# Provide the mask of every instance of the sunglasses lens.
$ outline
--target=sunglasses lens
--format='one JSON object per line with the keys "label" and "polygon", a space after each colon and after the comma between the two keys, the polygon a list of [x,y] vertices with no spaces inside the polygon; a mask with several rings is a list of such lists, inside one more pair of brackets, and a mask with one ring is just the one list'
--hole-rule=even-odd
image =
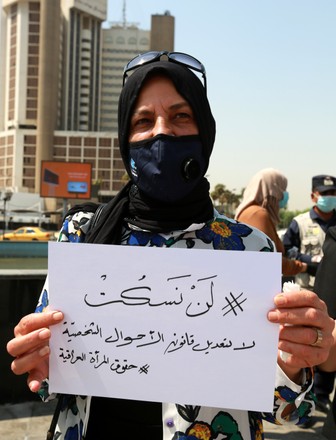
{"label": "sunglasses lens", "polygon": [[176,62],[183,64],[200,72],[205,73],[205,69],[203,65],[196,59],[195,58],[183,53],[174,52],[169,54],[169,58],[175,61]]}
{"label": "sunglasses lens", "polygon": [[132,59],[127,65],[125,69],[125,71],[131,70],[132,69],[143,64],[145,64],[154,60],[159,57],[160,53],[160,52],[155,51],[151,51],[143,54],[141,54]]}

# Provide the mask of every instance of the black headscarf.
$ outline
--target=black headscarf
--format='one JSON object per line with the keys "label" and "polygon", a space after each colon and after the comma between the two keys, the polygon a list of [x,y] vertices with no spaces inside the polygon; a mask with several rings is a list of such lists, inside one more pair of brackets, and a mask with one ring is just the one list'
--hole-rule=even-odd
{"label": "black headscarf", "polygon": [[[204,176],[192,193],[185,198],[174,204],[168,204],[151,199],[139,193],[138,188],[130,181],[105,207],[95,228],[87,234],[86,242],[112,244],[120,244],[122,225],[125,220],[141,228],[154,232],[167,232],[179,229],[184,229],[193,223],[201,223],[210,219],[214,213],[209,193],[209,183]],[[129,164],[129,134],[130,122],[135,104],[144,83],[151,75],[160,74],[167,76],[173,83],[178,93],[185,98],[192,108],[197,125],[205,159],[208,166],[215,139],[215,123],[203,85],[196,75],[189,69],[181,65],[166,61],[156,61],[136,69],[128,79],[120,95],[118,111],[118,126],[119,146],[121,154],[127,173],[131,176]]]}
{"label": "black headscarf", "polygon": [[121,93],[119,101],[118,119],[120,151],[127,171],[130,177],[131,175],[129,168],[128,142],[130,123],[135,104],[145,80],[151,75],[156,74],[163,74],[171,79],[177,91],[190,105],[193,111],[199,131],[200,138],[204,149],[204,155],[208,163],[212,151],[215,139],[215,123],[206,94],[205,90],[201,82],[198,78],[190,69],[175,63],[166,61],[160,61],[149,64],[137,69],[128,79]]}

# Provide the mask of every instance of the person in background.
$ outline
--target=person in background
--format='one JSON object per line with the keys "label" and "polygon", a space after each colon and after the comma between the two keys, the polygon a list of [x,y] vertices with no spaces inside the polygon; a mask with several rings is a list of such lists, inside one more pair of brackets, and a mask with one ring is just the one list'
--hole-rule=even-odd
{"label": "person in background", "polygon": [[[283,242],[287,256],[291,258],[295,257],[296,260],[310,264],[312,268],[312,272],[316,273],[316,270],[323,255],[322,248],[325,239],[325,235],[329,227],[336,225],[336,178],[328,175],[317,175],[312,178],[312,189],[311,198],[314,206],[308,211],[295,217],[294,217],[283,237]],[[310,273],[298,274],[295,278],[295,282],[304,288],[312,290],[314,286],[315,277]]]}
{"label": "person in background", "polygon": [[[212,249],[216,251],[275,251],[273,244],[264,233],[252,227],[228,218],[215,211],[209,193],[210,186],[205,176],[215,140],[215,123],[206,93],[206,79],[204,66],[192,56],[178,52],[152,52],[138,55],[129,62],[124,71],[124,83],[119,100],[118,119],[120,152],[130,180],[115,198],[105,206],[95,226],[90,230],[96,208],[90,205],[74,207],[67,215],[61,230],[60,241],[72,243],[97,243],[107,245],[174,247],[183,249],[187,253],[197,249]],[[252,411],[212,408],[171,403],[148,402],[90,396],[63,395],[56,418],[57,425],[53,439],[66,440],[75,439],[96,440],[103,429],[104,438],[148,440],[173,440],[231,438],[242,440],[258,440],[263,437],[262,418],[277,423],[302,423],[308,419],[314,407],[310,391],[312,384],[312,366],[327,359],[332,339],[333,322],[326,312],[326,306],[315,293],[308,291],[293,291],[275,295],[274,306],[264,318],[279,326],[278,358],[273,413],[263,414]],[[61,311],[49,309],[48,278],[35,313],[23,317],[15,328],[15,336],[7,345],[8,352],[14,357],[12,369],[15,374],[28,374],[28,384],[31,390],[49,398],[47,384],[50,349],[50,326],[62,323],[64,317]],[[236,384],[238,393],[249,393],[240,388],[238,378],[231,378]],[[194,70],[202,74],[203,82],[195,75]],[[281,349],[289,354],[288,358],[282,358]],[[69,260],[69,278],[72,264]]]}
{"label": "person in background", "polygon": [[[314,288],[315,291],[319,296],[327,305],[329,316],[336,320],[336,292],[335,288],[336,284],[336,226],[333,226],[328,229],[323,247],[323,257],[317,270]],[[322,430],[323,435],[330,440],[334,440],[336,435],[336,396],[335,393]],[[319,365],[319,370],[324,371],[334,377],[336,370],[336,324],[333,333],[334,339],[334,343],[329,356],[328,360],[321,365]]]}
{"label": "person in background", "polygon": [[[308,264],[311,269],[305,273],[296,274],[295,282],[305,289],[314,290],[315,274],[323,255],[322,249],[326,234],[329,228],[336,225],[336,177],[328,175],[317,175],[312,178],[312,188],[311,199],[314,205],[309,211],[294,217],[283,237],[283,242],[287,256],[295,257],[296,261],[304,262]],[[329,411],[330,405],[330,395],[334,388],[335,374],[323,372],[317,368],[315,373],[314,390],[317,400],[316,408],[325,413]]]}
{"label": "person in background", "polygon": [[[323,425],[322,431],[322,435],[329,440],[335,440],[336,426],[336,396],[335,393],[332,402],[326,418]],[[336,373],[336,320],[335,325],[333,333],[334,342],[330,352],[329,359],[319,366],[320,371],[323,371],[331,373]],[[332,271],[335,275],[335,266],[333,266]],[[334,279],[336,277],[333,275]],[[333,302],[335,303],[335,299]],[[335,260],[335,258],[332,259]]]}
{"label": "person in background", "polygon": [[285,257],[285,250],[282,242],[277,233],[277,226],[280,220],[279,215],[280,209],[287,206],[289,195],[287,191],[287,178],[277,170],[272,168],[265,168],[256,173],[245,188],[241,204],[237,208],[235,218],[239,221],[255,227],[262,231],[271,238],[275,245],[277,251],[283,254],[282,261],[282,274],[286,277],[295,275],[307,271],[308,265],[304,262],[289,259]]}

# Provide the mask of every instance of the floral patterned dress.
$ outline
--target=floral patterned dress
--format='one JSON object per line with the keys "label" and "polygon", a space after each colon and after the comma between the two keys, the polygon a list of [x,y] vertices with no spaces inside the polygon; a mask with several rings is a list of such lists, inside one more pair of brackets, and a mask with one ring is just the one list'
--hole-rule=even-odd
{"label": "floral patterned dress", "polygon": [[[262,421],[263,419],[276,424],[291,423],[297,424],[304,423],[314,410],[314,402],[311,390],[312,382],[312,374],[310,369],[305,370],[302,386],[298,385],[289,380],[278,366],[274,395],[274,413],[261,413],[249,411],[233,410],[173,404],[162,404],[163,426],[163,440],[208,440],[219,439],[242,440],[260,440],[264,438]],[[267,236],[258,230],[214,212],[214,219],[205,224],[192,225],[185,231],[176,231],[166,234],[155,234],[125,225],[122,236],[121,245],[207,249],[234,251],[251,251],[274,252],[274,244]],[[85,431],[88,420],[91,397],[75,396],[63,396],[61,409],[53,440],[78,440],[85,439]],[[59,241],[73,243],[82,243],[88,230],[93,213],[79,212],[66,218],[61,229]],[[42,312],[48,304],[48,279],[47,279],[39,300],[36,312]],[[48,394],[47,380],[39,392],[43,400],[48,400],[54,397]],[[286,416],[282,417],[283,412]]]}

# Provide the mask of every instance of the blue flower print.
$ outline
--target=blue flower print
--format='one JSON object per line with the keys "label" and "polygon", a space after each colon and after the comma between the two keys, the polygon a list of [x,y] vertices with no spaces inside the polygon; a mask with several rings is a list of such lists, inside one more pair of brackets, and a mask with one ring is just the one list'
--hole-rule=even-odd
{"label": "blue flower print", "polygon": [[237,250],[241,251],[245,249],[243,242],[242,237],[246,237],[252,233],[252,229],[244,224],[232,222],[218,218],[200,230],[196,232],[196,236],[204,242],[207,243],[212,243],[214,249],[229,250]]}
{"label": "blue flower print", "polygon": [[44,310],[49,304],[48,294],[46,289],[44,289],[43,292],[40,297],[39,302],[35,310],[36,313],[40,313],[44,311]]}
{"label": "blue flower print", "polygon": [[142,246],[146,246],[159,247],[167,246],[167,240],[162,236],[158,234],[154,235],[150,233],[139,231],[133,231],[128,238],[128,245]]}

